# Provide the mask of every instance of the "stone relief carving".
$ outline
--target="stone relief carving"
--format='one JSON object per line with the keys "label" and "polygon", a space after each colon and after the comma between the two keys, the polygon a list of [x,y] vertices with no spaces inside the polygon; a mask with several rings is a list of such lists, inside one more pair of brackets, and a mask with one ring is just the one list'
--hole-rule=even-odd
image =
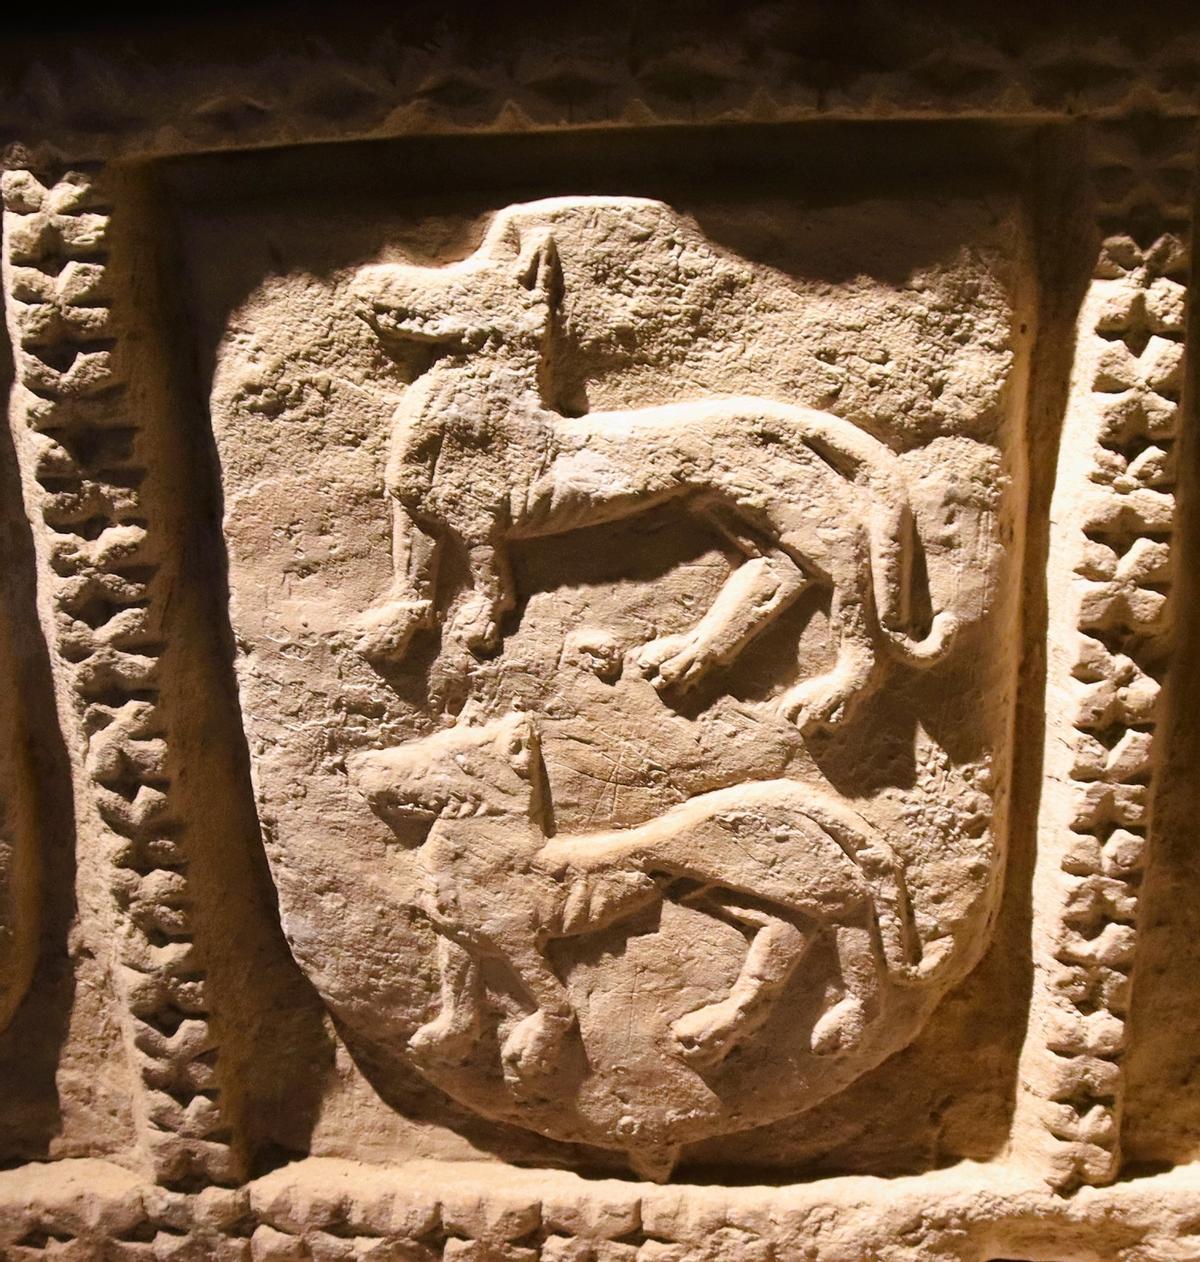
{"label": "stone relief carving", "polygon": [[[1177,1260],[1198,1251],[1194,773],[1189,252],[1199,42],[1176,16],[972,20],[767,3],[695,23],[610,14],[585,42],[573,12],[496,24],[448,1],[436,41],[382,30],[376,14],[338,13],[336,53],[299,20],[239,67],[155,33],[127,56],[55,33],[34,56],[14,40],[3,197],[9,417],[20,475],[2,488],[0,589],[20,569],[18,598],[0,609],[0,684],[18,701],[0,738],[0,1253],[19,1262],[66,1256],[680,1262],[861,1257]],[[665,200],[573,195],[584,188],[648,192]]]}
{"label": "stone relief carving", "polygon": [[[130,361],[123,351],[130,318],[113,292],[121,287],[120,269],[112,268],[109,190],[84,171],[69,170],[44,180],[22,170],[5,172],[5,272],[11,295],[6,313],[19,376],[12,397],[19,446],[50,565],[49,590],[59,674],[71,683],[71,708],[78,710],[79,778],[90,785],[83,825],[99,845],[82,859],[108,894],[93,913],[109,933],[102,949],[120,996],[116,1007],[141,1091],[133,1114],[139,1153],[164,1180],[186,1180],[198,1170],[227,1178],[234,1169],[214,1071],[215,1052],[204,993],[205,975],[193,942],[188,858],[178,818],[173,815],[161,691],[162,630],[177,559],[162,556],[162,500],[145,493],[147,466],[159,452],[143,440],[141,417],[128,401]],[[155,396],[142,385],[141,404]]]}
{"label": "stone relief carving", "polygon": [[[1119,1120],[1126,1101],[1125,1060],[1135,933],[1152,820],[1155,735],[1161,717],[1161,664],[1173,617],[1171,548],[1178,510],[1175,499],[1189,247],[1182,228],[1189,212],[1182,190],[1154,205],[1126,189],[1104,189],[1096,213],[1102,233],[1079,318],[1076,363],[1067,415],[1060,497],[1077,531],[1050,560],[1051,573],[1072,593],[1071,623],[1057,631],[1071,647],[1070,669],[1057,683],[1063,702],[1052,719],[1064,732],[1046,766],[1072,788],[1046,807],[1063,824],[1052,886],[1060,911],[1044,965],[1054,980],[1045,1001],[1051,1038],[1035,1064],[1048,1089],[1043,1115],[1056,1177],[1063,1187],[1107,1181],[1121,1165]],[[1102,170],[1129,168],[1132,160],[1124,127],[1097,128],[1091,161]],[[1150,176],[1168,183],[1172,168],[1179,169],[1182,132],[1165,125]]]}
{"label": "stone relief carving", "polygon": [[[455,264],[379,263],[350,274],[336,308],[401,368],[405,383],[374,466],[391,518],[390,580],[354,609],[359,579],[332,595],[345,617],[316,636],[307,612],[281,636],[343,692],[332,712],[286,664],[269,686],[257,650],[241,664],[250,730],[266,738],[258,763],[286,932],[339,1017],[385,1062],[407,1063],[472,1110],[555,1138],[622,1151],[641,1174],[665,1178],[687,1144],[801,1111],[838,1091],[913,1038],[948,987],[980,956],[998,889],[996,743],[1004,740],[1003,684],[962,767],[941,760],[941,819],[920,829],[922,783],[880,795],[847,756],[860,714],[905,715],[892,690],[952,660],[990,614],[1002,587],[995,500],[974,493],[1004,434],[955,440],[922,469],[855,420],[745,388],[689,390],[633,407],[591,407],[580,359],[588,321],[621,321],[630,364],[719,354],[696,344],[717,341],[671,287],[779,288],[752,265],[721,254],[666,204],[630,198],[563,198],[508,207],[493,217],[477,249]],[[618,595],[595,601],[584,624],[554,630],[530,598],[530,554],[568,583],[591,532],[619,530],[610,581],[642,587],[649,616],[632,635]],[[319,877],[347,912],[355,964],[326,948],[311,894],[294,884],[333,835],[362,830],[363,807],[385,824],[351,879],[318,860]],[[260,424],[236,339],[217,396],[218,437],[235,471],[243,461],[245,425]],[[322,729],[328,749],[291,808],[272,796],[278,773]],[[583,813],[573,761],[610,757],[631,763]],[[694,583],[662,555],[662,535],[701,539],[715,555]],[[673,765],[683,740],[728,743],[733,732],[746,748],[697,772]],[[640,552],[671,569],[678,596],[659,607]],[[748,687],[742,663],[766,659],[771,678]],[[281,706],[305,717],[294,738],[276,724]],[[619,1038],[605,1009],[622,993],[627,1011]],[[314,817],[313,784],[328,785],[330,816]],[[256,562],[234,556],[234,600]],[[388,976],[409,952],[422,964],[405,978]],[[251,616],[238,631],[271,655]],[[401,920],[377,938],[366,927],[382,916]],[[688,941],[692,957],[676,968],[670,954]],[[658,956],[642,982],[641,950]],[[275,496],[261,476],[247,494]],[[622,774],[634,791],[620,804]]]}

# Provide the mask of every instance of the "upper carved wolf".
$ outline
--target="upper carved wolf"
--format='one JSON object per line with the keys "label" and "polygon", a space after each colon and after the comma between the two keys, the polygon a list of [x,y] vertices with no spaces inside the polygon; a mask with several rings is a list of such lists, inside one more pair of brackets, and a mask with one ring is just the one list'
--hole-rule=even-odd
{"label": "upper carved wolf", "polygon": [[511,208],[497,217],[476,253],[444,268],[385,264],[362,268],[355,281],[362,313],[383,341],[429,342],[443,353],[409,389],[396,414],[386,480],[394,504],[394,588],[360,623],[359,649],[373,661],[400,658],[417,629],[437,625],[437,553],[447,544],[461,549],[469,564],[471,588],[448,629],[477,653],[497,646],[503,615],[516,605],[508,551],[514,542],[619,520],[674,500],[715,527],[744,557],[699,623],[684,634],[662,636],[639,649],[638,664],[659,688],[689,689],[713,668],[726,665],[812,583],[829,586],[837,654],[830,670],[794,685],[781,699],[782,708],[803,727],[836,723],[873,681],[880,643],[908,662],[929,663],[945,654],[958,624],[952,612],[936,611],[924,636],[909,626],[913,563],[918,546],[907,488],[897,456],[847,419],[761,397],[712,397],[665,405],[571,417],[554,407],[554,348],[564,280],[552,229],[536,223],[536,206]]}

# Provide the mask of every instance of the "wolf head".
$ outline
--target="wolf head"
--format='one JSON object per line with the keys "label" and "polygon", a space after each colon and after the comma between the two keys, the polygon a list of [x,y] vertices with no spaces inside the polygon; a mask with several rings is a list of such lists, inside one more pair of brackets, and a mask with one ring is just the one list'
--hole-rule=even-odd
{"label": "wolf head", "polygon": [[462,724],[394,748],[354,753],[346,759],[350,780],[379,816],[401,836],[411,832],[414,825],[431,824],[440,818],[520,817],[534,819],[540,811],[542,766],[535,718],[526,713],[516,712],[478,727]]}
{"label": "wolf head", "polygon": [[541,347],[562,298],[563,284],[560,260],[552,231],[544,228],[520,232],[510,220],[502,234],[492,234],[474,254],[460,262],[437,268],[404,264],[377,264],[360,269],[353,288],[360,314],[385,343],[412,342],[463,352],[505,347]]}
{"label": "wolf head", "polygon": [[421,343],[453,352],[469,352],[491,347],[531,346],[540,349],[552,329],[565,293],[556,232],[575,240],[582,230],[601,240],[610,240],[619,224],[634,248],[658,227],[675,221],[672,211],[660,202],[640,198],[596,196],[546,199],[508,206],[494,216],[477,251],[460,261],[435,268],[401,263],[374,264],[360,269],[352,287],[359,311],[384,343]]}

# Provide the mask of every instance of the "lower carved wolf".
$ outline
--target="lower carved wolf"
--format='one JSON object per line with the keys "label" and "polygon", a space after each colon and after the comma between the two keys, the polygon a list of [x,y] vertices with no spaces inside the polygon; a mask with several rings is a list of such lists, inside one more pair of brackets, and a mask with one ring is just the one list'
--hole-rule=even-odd
{"label": "lower carved wolf", "polygon": [[403,834],[413,820],[431,823],[419,853],[424,875],[419,907],[437,930],[441,989],[441,1011],[412,1035],[410,1047],[415,1054],[442,1060],[468,1052],[479,1036],[484,1000],[479,964],[488,957],[510,968],[533,1010],[510,1031],[501,1051],[506,1072],[517,1078],[552,1070],[575,1017],[565,988],[546,957],[553,939],[598,932],[652,905],[676,882],[691,883],[691,903],[754,931],[740,974],[729,993],[674,1022],[675,1053],[700,1069],[712,1068],[767,1020],[774,1002],[817,935],[828,932],[834,940],[841,993],[818,1016],[808,1036],[814,1052],[834,1054],[853,1047],[868,1019],[880,969],[898,979],[916,979],[936,964],[935,951],[919,958],[901,866],[881,833],[846,807],[793,780],[757,781],[699,795],[636,827],[580,836],[547,836],[547,799],[536,724],[529,715],[515,714],[480,727],[460,726],[395,748],[354,754],[346,760],[350,778],[378,815]]}

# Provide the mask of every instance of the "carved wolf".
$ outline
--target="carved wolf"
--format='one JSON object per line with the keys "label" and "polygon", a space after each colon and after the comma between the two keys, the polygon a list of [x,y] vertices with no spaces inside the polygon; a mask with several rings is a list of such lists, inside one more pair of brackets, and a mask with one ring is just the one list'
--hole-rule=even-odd
{"label": "carved wolf", "polygon": [[566,990],[547,961],[547,946],[554,939],[596,932],[655,904],[673,882],[691,883],[693,904],[755,931],[743,967],[729,994],[675,1021],[676,1053],[700,1068],[711,1068],[764,1023],[797,964],[820,932],[833,934],[842,992],[817,1018],[809,1035],[814,1052],[851,1050],[870,1016],[880,970],[901,981],[921,978],[937,963],[937,950],[921,952],[914,933],[901,866],[881,833],[848,808],[793,780],[753,782],[698,795],[640,826],[579,836],[547,836],[548,802],[536,722],[520,712],[478,728],[461,725],[396,748],[352,754],[346,761],[351,782],[402,838],[415,821],[430,825],[419,850],[424,880],[419,907],[437,929],[442,1008],[409,1041],[414,1053],[436,1061],[467,1053],[479,1035],[483,1008],[480,960],[497,959],[511,970],[533,1009],[509,1034],[501,1050],[506,1072],[517,1078],[554,1069],[560,1044],[575,1020]]}
{"label": "carved wolf", "polygon": [[516,605],[508,553],[512,543],[623,519],[674,500],[705,519],[744,556],[699,624],[686,633],[661,637],[641,647],[636,662],[660,689],[688,689],[713,668],[727,664],[813,582],[832,588],[830,615],[839,648],[831,670],[795,685],[780,704],[801,726],[834,724],[873,680],[880,640],[906,662],[928,664],[945,654],[958,624],[952,612],[938,611],[923,638],[907,626],[916,540],[907,488],[898,460],[888,448],[841,417],[764,398],[723,397],[570,418],[553,407],[555,324],[565,285],[553,233],[530,225],[546,202],[499,214],[476,253],[445,268],[386,264],[362,268],[355,281],[363,315],[385,343],[422,341],[441,355],[406,392],[395,421],[386,484],[394,503],[394,590],[361,620],[358,649],[375,662],[400,659],[417,629],[437,626],[437,557],[448,541],[468,559],[472,590],[449,629],[477,653],[497,647],[503,615]]}

